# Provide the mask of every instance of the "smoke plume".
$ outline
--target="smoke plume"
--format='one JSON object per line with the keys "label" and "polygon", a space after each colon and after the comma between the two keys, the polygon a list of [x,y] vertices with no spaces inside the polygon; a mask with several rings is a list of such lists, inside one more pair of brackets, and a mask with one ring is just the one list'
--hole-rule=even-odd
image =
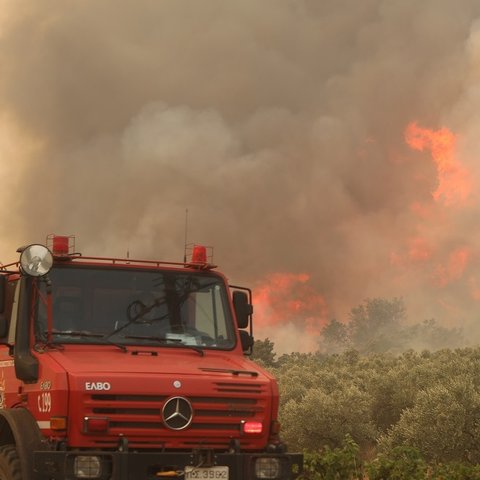
{"label": "smoke plume", "polygon": [[[0,0],[0,86],[1,262],[15,260],[15,247],[30,242],[43,242],[47,233],[76,234],[78,250],[91,255],[124,256],[178,260],[183,258],[185,211],[188,207],[188,240],[215,246],[215,261],[233,282],[251,284],[261,300],[256,321],[258,336],[270,336],[285,350],[308,348],[306,340],[329,318],[344,319],[350,308],[371,297],[403,297],[413,322],[433,317],[450,325],[471,325],[479,318],[480,296],[479,158],[480,94],[480,3],[476,0],[332,0],[192,1],[184,0],[113,0],[72,2],[61,0]],[[434,135],[449,131],[452,139],[446,164],[435,158]],[[467,182],[469,191],[441,190],[457,178]],[[282,276],[294,283],[284,291],[267,295]],[[308,298],[317,309],[304,306]]]}

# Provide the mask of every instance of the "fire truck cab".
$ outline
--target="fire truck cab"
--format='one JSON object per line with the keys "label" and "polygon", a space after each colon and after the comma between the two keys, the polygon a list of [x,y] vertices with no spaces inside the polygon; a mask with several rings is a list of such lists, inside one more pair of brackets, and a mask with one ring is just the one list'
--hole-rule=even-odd
{"label": "fire truck cab", "polygon": [[33,244],[19,249],[20,260],[0,267],[0,478],[10,480],[98,479],[105,480],[133,480],[166,478],[246,480],[265,479],[294,479],[302,472],[302,454],[288,454],[279,436],[277,383],[272,375],[245,357],[253,345],[251,290],[228,285],[226,278],[211,264],[206,247],[194,246],[191,260],[182,263],[83,256],[75,251],[75,237],[49,235],[46,245]]}

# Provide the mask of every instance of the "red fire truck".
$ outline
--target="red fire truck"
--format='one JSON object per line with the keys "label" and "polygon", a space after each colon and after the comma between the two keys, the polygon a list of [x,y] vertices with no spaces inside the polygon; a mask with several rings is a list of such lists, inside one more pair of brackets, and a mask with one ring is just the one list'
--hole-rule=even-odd
{"label": "red fire truck", "polygon": [[20,260],[0,267],[0,478],[7,480],[97,479],[132,480],[168,478],[245,480],[252,479],[293,479],[301,474],[303,463],[302,454],[288,454],[279,437],[277,384],[272,376],[246,357],[253,344],[251,291],[228,284],[226,278],[214,269],[206,247],[194,246],[191,260],[180,263],[111,258],[85,257],[75,251],[75,237],[49,235],[46,245],[35,244],[19,248]]}

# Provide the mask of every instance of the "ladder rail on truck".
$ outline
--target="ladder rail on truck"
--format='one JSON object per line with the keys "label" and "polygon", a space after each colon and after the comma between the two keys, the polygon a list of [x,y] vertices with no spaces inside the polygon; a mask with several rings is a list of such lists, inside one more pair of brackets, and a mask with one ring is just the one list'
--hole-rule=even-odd
{"label": "ladder rail on truck", "polygon": [[75,237],[49,235],[46,245],[35,244],[19,248],[20,260],[0,267],[0,478],[7,480],[68,480],[72,479],[135,480],[166,478],[244,480],[270,479],[289,480],[299,477],[303,468],[303,455],[288,452],[279,435],[277,383],[272,375],[247,358],[253,344],[251,290],[231,285],[211,262],[206,247],[193,246],[191,260],[182,263],[83,256],[75,251]]}

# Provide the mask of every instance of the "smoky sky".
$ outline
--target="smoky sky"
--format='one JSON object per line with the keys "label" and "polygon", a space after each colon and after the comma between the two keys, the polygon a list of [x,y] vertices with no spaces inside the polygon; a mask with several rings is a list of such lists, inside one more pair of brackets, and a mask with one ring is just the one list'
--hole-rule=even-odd
{"label": "smoky sky", "polygon": [[[476,0],[201,0],[72,1],[58,0],[2,0],[0,20],[0,154],[2,235],[0,261],[12,261],[17,245],[43,241],[47,233],[76,234],[78,247],[84,254],[116,256],[130,252],[131,257],[182,260],[186,212],[188,208],[188,240],[215,246],[215,261],[232,281],[256,285],[275,272],[309,273],[311,287],[325,299],[329,317],[339,318],[366,298],[387,296],[404,297],[410,317],[418,320],[434,317],[449,323],[472,322],[478,318],[477,270],[480,239],[478,198],[475,190],[467,207],[433,205],[432,193],[438,185],[437,171],[428,151],[414,151],[405,143],[404,132],[410,121],[434,130],[447,126],[458,136],[456,152],[471,173],[474,185],[478,178],[480,78],[480,3]],[[435,280],[442,269],[448,270],[459,249],[468,249],[468,265],[442,283]],[[429,258],[410,255],[414,242],[427,243]],[[419,215],[411,205],[419,205],[431,215]]]}

